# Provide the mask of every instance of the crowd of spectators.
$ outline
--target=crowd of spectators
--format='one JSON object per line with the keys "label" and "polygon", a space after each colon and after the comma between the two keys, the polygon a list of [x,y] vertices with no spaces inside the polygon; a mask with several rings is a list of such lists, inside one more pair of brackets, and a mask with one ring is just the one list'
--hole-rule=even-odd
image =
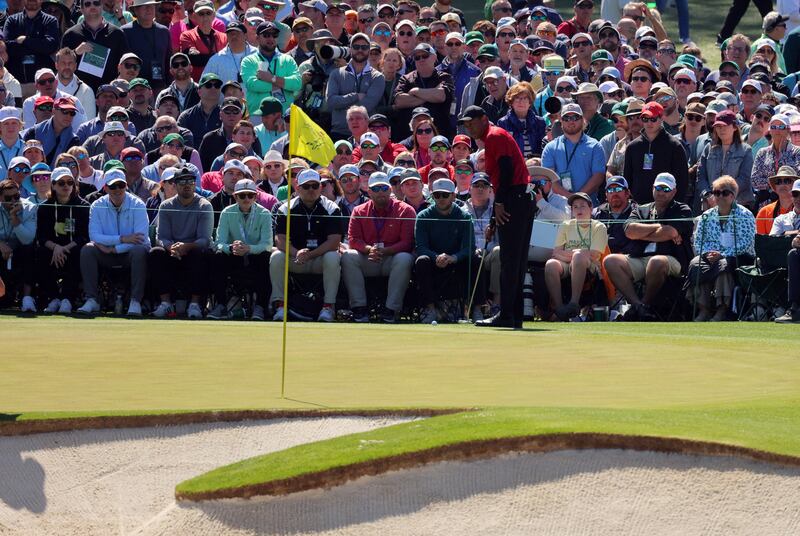
{"label": "crowd of spectators", "polygon": [[[528,167],[533,218],[552,227],[550,234],[534,224],[529,252],[534,303],[527,316],[561,321],[591,318],[595,305],[609,305],[615,317],[627,320],[658,320],[665,297],[686,296],[698,321],[728,319],[736,306],[736,268],[757,263],[756,236],[793,237],[787,244],[788,299],[782,308],[767,303],[777,322],[800,322],[800,100],[796,60],[782,50],[787,18],[773,11],[764,17],[762,36],[732,35],[720,43],[720,58],[704,58],[683,27],[676,47],[656,10],[635,2],[601,7],[592,0],[576,0],[569,13],[519,0],[488,0],[484,18],[469,25],[451,0],[436,0],[430,7],[411,0],[375,5],[361,1],[201,0],[95,0],[73,1],[9,0],[0,20],[0,273],[2,306],[30,313],[93,314],[110,309],[133,316],[223,318],[244,314],[255,320],[285,318],[395,322],[414,308],[413,318],[429,323],[497,313],[500,305],[500,241],[507,215],[495,195],[497,154],[483,147],[487,121],[507,130]],[[288,153],[292,103],[331,135],[336,153],[329,165],[322,166]]]}

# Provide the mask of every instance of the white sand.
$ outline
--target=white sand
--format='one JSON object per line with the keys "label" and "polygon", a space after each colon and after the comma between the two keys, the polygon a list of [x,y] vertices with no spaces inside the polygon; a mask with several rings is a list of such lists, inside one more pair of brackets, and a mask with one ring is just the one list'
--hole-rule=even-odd
{"label": "white sand", "polygon": [[800,535],[800,471],[740,459],[609,450],[566,451],[543,454],[513,454],[483,461],[438,463],[416,469],[363,478],[332,489],[306,492],[285,497],[175,504],[173,490],[179,481],[236,460],[306,442],[387,425],[401,420],[337,418],[324,419],[202,425],[46,434],[15,438],[0,438],[0,534],[45,535],[138,534],[180,536],[275,534],[443,535],[450,536],[479,535],[585,534],[710,535]]}
{"label": "white sand", "polygon": [[[405,421],[409,419],[327,418],[323,419],[258,421],[239,423],[218,423],[149,428],[66,432],[14,437],[0,437],[0,535],[47,536],[138,534],[150,523],[160,526],[161,518],[174,509],[174,488],[179,482],[223,465],[261,454],[284,449],[300,444],[368,430]],[[184,527],[183,534],[199,534],[200,530]]]}

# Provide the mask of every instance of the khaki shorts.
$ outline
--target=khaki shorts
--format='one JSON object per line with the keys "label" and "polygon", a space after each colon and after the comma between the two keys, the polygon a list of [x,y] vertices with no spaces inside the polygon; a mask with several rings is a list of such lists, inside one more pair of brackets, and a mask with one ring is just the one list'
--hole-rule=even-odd
{"label": "khaki shorts", "polygon": [[[572,264],[556,259],[562,267],[561,279],[565,279],[571,275],[571,268]],[[589,266],[587,271],[589,274],[596,275],[600,273],[599,265],[593,262]]]}
{"label": "khaki shorts", "polygon": [[642,257],[632,257],[627,254],[626,258],[635,282],[642,280],[645,276],[647,266],[651,259],[656,256],[666,257],[669,265],[669,276],[674,277],[680,276],[681,272],[681,266],[678,260],[671,256],[658,255]]}

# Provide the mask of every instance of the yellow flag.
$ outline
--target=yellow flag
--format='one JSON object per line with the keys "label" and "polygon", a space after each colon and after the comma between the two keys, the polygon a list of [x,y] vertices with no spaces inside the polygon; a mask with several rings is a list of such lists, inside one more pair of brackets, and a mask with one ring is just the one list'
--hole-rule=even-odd
{"label": "yellow flag", "polygon": [[300,108],[292,104],[290,114],[289,151],[290,156],[298,156],[304,158],[321,166],[328,166],[335,155],[335,150],[333,142],[327,133],[318,125]]}

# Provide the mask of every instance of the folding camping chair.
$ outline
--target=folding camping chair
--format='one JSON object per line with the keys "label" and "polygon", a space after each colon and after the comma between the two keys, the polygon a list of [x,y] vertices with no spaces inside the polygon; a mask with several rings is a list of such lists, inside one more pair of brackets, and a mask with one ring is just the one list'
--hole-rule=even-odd
{"label": "folding camping chair", "polygon": [[[739,321],[753,314],[754,320],[766,320],[769,316],[768,311],[777,306],[786,308],[788,279],[787,260],[787,255],[791,247],[792,237],[777,237],[756,234],[755,239],[756,264],[737,268],[736,273],[736,279],[741,289],[741,304],[739,308]],[[766,312],[761,312],[762,307]]]}

